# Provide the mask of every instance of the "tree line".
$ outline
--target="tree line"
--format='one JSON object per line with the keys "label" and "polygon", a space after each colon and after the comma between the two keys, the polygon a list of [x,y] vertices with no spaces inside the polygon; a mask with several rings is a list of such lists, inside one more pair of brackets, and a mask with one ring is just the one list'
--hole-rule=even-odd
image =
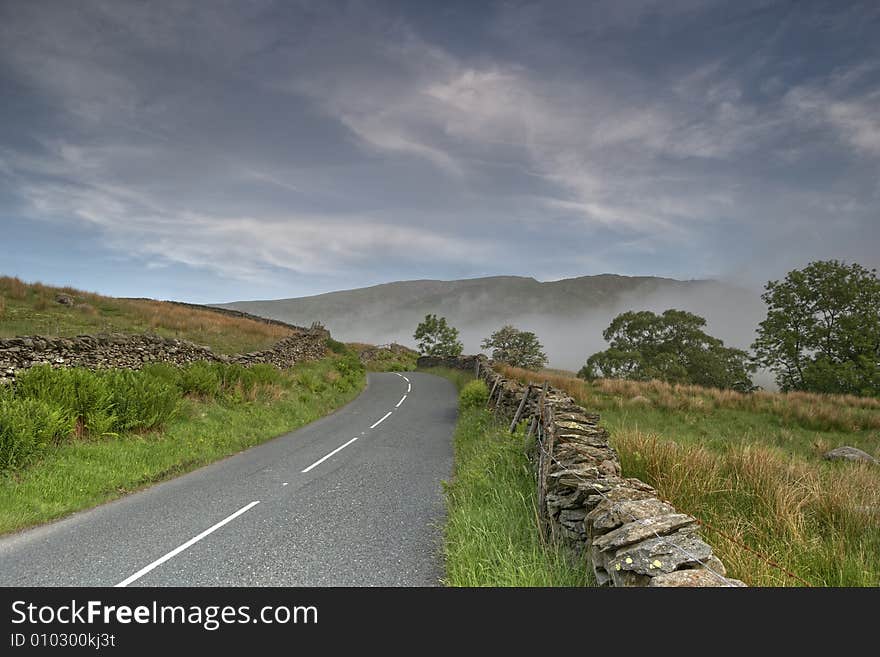
{"label": "tree line", "polygon": [[[614,318],[602,334],[609,348],[591,355],[577,375],[582,379],[611,378],[667,381],[748,392],[756,389],[751,377],[761,367],[771,371],[782,391],[803,391],[880,397],[880,280],[875,269],[831,260],[812,262],[803,269],[790,271],[782,281],[769,281],[761,298],[768,306],[766,319],[760,323],[750,352],[725,346],[723,341],[705,332],[706,319],[688,311],[669,309],[659,314],[647,310],[625,312]],[[491,351],[492,360],[536,371],[548,363],[536,333],[505,325],[483,340],[481,348]],[[430,314],[418,326],[414,334],[422,355],[457,356],[463,352],[458,330],[448,324],[446,318]]]}

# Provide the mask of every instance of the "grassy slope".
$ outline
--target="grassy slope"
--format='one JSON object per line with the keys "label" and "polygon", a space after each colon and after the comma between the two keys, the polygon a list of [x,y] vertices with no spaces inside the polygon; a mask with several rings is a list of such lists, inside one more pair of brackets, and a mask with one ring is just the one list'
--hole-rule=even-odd
{"label": "grassy slope", "polygon": [[813,585],[868,586],[880,585],[880,467],[861,464],[829,463],[819,457],[830,448],[848,443],[880,456],[880,400],[800,394],[774,394],[740,395],[729,392],[651,383],[601,381],[591,384],[556,374],[539,374],[507,369],[509,375],[531,380],[549,379],[552,384],[566,390],[588,408],[600,412],[628,476],[636,476],[657,487],[663,497],[707,523],[704,533],[734,576],[756,586],[801,585],[798,581],[736,544],[745,544]]}
{"label": "grassy slope", "polygon": [[[545,545],[537,526],[535,482],[527,454],[527,442],[523,435],[512,436],[493,421],[490,413],[482,408],[462,409],[454,436],[455,456],[454,480],[446,488],[448,515],[445,533],[447,584],[454,586],[583,586],[588,582],[587,569],[559,547]],[[448,377],[461,388],[472,376],[461,371],[436,368],[427,371]]]}
{"label": "grassy slope", "polygon": [[[168,337],[181,338],[210,347],[220,353],[232,354],[259,350],[270,346],[291,333],[287,328],[244,318],[231,317],[209,310],[200,310],[157,301],[116,299],[69,288],[54,288],[37,283],[27,284],[15,278],[0,277],[0,337],[22,335],[70,336],[80,334],[102,332],[140,333],[151,332]],[[72,296],[77,304],[73,307],[59,304],[54,299],[59,292]]]}
{"label": "grassy slope", "polygon": [[362,370],[350,375],[348,380],[337,371],[337,360],[329,358],[322,361],[301,364],[286,373],[284,385],[265,388],[250,401],[230,402],[187,400],[185,412],[161,432],[142,434],[133,433],[109,438],[74,442],[55,448],[36,463],[21,470],[0,475],[0,533],[12,531],[50,520],[102,503],[153,483],[173,477],[295,429],[324,415],[355,397],[366,382]]}

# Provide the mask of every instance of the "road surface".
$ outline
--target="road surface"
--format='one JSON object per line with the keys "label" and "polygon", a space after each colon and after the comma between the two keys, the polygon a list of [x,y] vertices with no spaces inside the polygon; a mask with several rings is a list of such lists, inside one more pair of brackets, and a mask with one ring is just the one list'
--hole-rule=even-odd
{"label": "road surface", "polygon": [[427,586],[439,584],[442,576],[441,535],[444,512],[441,481],[450,478],[452,465],[451,438],[457,414],[455,387],[445,379],[422,373],[370,373],[366,390],[356,399],[333,414],[289,434],[186,475],[48,525],[0,538],[0,586]]}

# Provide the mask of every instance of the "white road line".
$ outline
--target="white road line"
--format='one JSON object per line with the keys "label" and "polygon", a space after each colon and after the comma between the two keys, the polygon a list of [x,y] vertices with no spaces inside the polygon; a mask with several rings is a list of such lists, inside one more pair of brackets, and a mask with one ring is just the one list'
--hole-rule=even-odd
{"label": "white road line", "polygon": [[400,376],[409,383],[410,381],[406,376],[402,375]]}
{"label": "white road line", "polygon": [[408,384],[407,391],[407,393],[411,392],[411,384]]}
{"label": "white road line", "polygon": [[137,580],[160,565],[174,557],[217,530],[260,503],[260,501],[253,501],[227,517],[168,553],[117,584],[114,587],[125,587]]}
{"label": "white road line", "polygon": [[287,486],[288,484],[288,482],[283,482],[282,486]]}
{"label": "white road line", "polygon": [[325,461],[339,452],[343,449],[351,444],[356,441],[360,436],[353,438],[344,444],[329,453],[300,472],[303,473],[307,473],[311,470]]}
{"label": "white road line", "polygon": [[373,429],[381,423],[390,416],[390,415],[394,412],[390,411],[379,420],[377,422],[370,426],[370,429]]}
{"label": "white road line", "polygon": [[402,403],[406,400],[407,396],[408,395],[404,395],[396,405],[395,408],[396,408],[400,407]]}

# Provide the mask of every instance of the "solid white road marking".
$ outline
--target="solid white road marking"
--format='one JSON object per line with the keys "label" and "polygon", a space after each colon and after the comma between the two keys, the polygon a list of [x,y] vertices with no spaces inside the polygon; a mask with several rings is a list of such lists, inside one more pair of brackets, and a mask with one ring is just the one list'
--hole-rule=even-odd
{"label": "solid white road marking", "polygon": [[401,375],[401,377],[409,383],[411,381],[405,376]]}
{"label": "solid white road marking", "polygon": [[306,473],[322,463],[349,445],[356,441],[360,436],[353,438],[347,442],[326,455],[305,469],[300,472]]}
{"label": "solid white road marking", "polygon": [[160,565],[187,549],[196,543],[241,515],[260,503],[260,501],[253,501],[227,517],[168,553],[117,584],[114,587],[125,587],[137,580]]}
{"label": "solid white road marking", "polygon": [[404,395],[396,405],[395,408],[396,408],[400,407],[402,403],[406,400],[407,396],[408,395]]}
{"label": "solid white road marking", "polygon": [[288,484],[288,482],[283,482],[282,486],[287,486]]}
{"label": "solid white road marking", "polygon": [[411,384],[408,384],[407,391],[407,393],[411,392]]}
{"label": "solid white road marking", "polygon": [[390,416],[390,415],[394,412],[390,411],[379,420],[377,422],[370,426],[370,429],[373,429],[381,423]]}

